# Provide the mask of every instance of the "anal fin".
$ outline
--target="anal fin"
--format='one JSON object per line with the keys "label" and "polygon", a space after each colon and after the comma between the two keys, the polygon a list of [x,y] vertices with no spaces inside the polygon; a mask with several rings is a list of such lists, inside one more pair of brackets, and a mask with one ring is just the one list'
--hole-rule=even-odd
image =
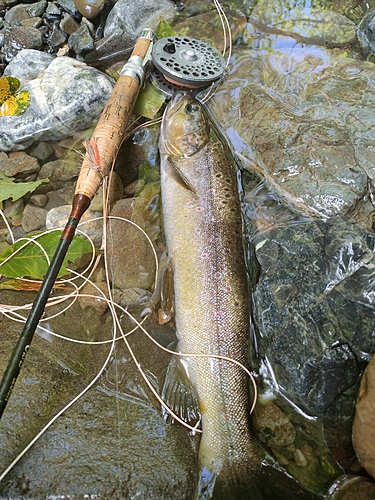
{"label": "anal fin", "polygon": [[[177,356],[173,356],[168,367],[162,392],[162,398],[169,408],[184,421],[193,426],[197,426],[201,419],[197,397],[188,375],[185,364],[186,360]],[[173,422],[173,418],[163,407],[163,416],[165,420]]]}

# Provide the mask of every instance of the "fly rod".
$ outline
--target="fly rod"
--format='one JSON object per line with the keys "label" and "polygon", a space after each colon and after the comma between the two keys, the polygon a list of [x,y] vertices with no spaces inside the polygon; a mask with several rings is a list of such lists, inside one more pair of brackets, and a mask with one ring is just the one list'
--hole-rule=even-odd
{"label": "fly rod", "polygon": [[88,208],[103,180],[108,174],[121,146],[127,124],[145,75],[145,66],[150,57],[154,35],[151,30],[145,29],[140,35],[129,59],[120,72],[120,76],[103,111],[90,140],[85,144],[86,152],[77,182],[71,213],[62,234],[37,296],[32,307],[0,383],[0,419],[8,402],[26,356],[39,321],[43,313],[48,299],[81,217]]}

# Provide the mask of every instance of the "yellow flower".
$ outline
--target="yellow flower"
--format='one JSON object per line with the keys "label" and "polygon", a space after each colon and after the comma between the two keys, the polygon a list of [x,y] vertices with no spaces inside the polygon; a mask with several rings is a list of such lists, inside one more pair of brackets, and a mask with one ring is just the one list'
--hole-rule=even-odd
{"label": "yellow flower", "polygon": [[19,114],[23,112],[28,106],[30,102],[30,96],[29,92],[25,90],[20,92],[17,96],[17,92],[20,86],[20,82],[17,77],[6,76],[1,78],[0,79],[0,116],[11,116]]}

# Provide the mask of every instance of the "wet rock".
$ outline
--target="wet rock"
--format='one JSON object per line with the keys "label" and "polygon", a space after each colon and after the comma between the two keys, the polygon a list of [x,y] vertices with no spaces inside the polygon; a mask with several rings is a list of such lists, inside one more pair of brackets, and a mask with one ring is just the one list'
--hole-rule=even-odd
{"label": "wet rock", "polygon": [[90,308],[95,311],[99,315],[103,315],[108,308],[108,304],[107,300],[105,300],[108,296],[108,289],[104,269],[99,269],[95,274],[94,278],[92,278],[93,284],[89,283],[82,288],[81,293],[78,299],[78,303],[83,310]]}
{"label": "wet rock", "polygon": [[47,5],[46,13],[50,15],[59,17],[61,14],[61,10],[56,3],[50,2],[48,2],[48,7]]}
{"label": "wet rock", "polygon": [[250,20],[262,28],[266,27],[276,29],[278,33],[291,34],[295,36],[300,43],[334,46],[347,43],[353,43],[355,36],[355,23],[346,17],[333,10],[323,10],[319,8],[289,8],[286,0],[278,0],[274,3],[271,9],[268,0],[259,0],[251,13]]}
{"label": "wet rock", "polygon": [[30,153],[30,155],[36,158],[41,164],[46,163],[46,161],[50,159],[54,156],[54,152],[55,150],[52,144],[42,141],[40,141],[35,148],[34,147]]}
{"label": "wet rock", "polygon": [[38,175],[39,179],[49,178],[51,182],[66,181],[74,179],[78,175],[79,171],[79,165],[76,163],[71,161],[67,161],[60,159],[46,163],[42,166]]}
{"label": "wet rock", "polygon": [[296,435],[296,430],[288,418],[274,403],[271,402],[263,406],[259,405],[257,406],[254,414],[253,423],[259,434],[258,435],[261,441],[266,440],[267,445],[271,448],[277,448],[289,446],[294,443]]}
{"label": "wet rock", "polygon": [[56,49],[60,47],[65,44],[68,38],[66,34],[55,24],[53,26],[52,32],[49,39],[49,42],[52,47],[52,48]]}
{"label": "wet rock", "polygon": [[43,40],[41,33],[38,29],[29,27],[18,27],[14,27],[5,29],[4,34],[4,44],[3,48],[4,52],[4,57],[7,62],[11,61],[22,49],[41,49]]}
{"label": "wet rock", "polygon": [[[40,140],[58,140],[72,135],[74,131],[89,128],[100,115],[103,108],[109,97],[113,87],[109,78],[97,70],[68,57],[58,57],[53,59],[47,67],[42,62],[42,68],[36,78],[28,79],[26,75],[25,66],[30,65],[35,75],[36,69],[33,61],[34,51],[22,51],[18,56],[17,65],[11,65],[6,68],[6,73],[18,77],[21,81],[21,88],[29,90],[31,98],[30,105],[23,114],[11,117],[2,117],[0,124],[0,149],[5,151],[23,149]],[[19,75],[17,70],[19,65],[24,66]]]}
{"label": "wet rock", "polygon": [[104,36],[108,36],[119,28],[132,37],[135,42],[140,31],[145,28],[156,29],[161,17],[166,21],[170,22],[174,19],[176,11],[174,3],[169,0],[144,0],[135,3],[131,0],[118,0],[108,16],[104,30]]}
{"label": "wet rock", "polygon": [[76,7],[75,2],[74,0],[57,0],[58,5],[60,5],[64,11],[68,12],[71,16],[79,20],[81,19],[81,16]]}
{"label": "wet rock", "polygon": [[[173,28],[179,35],[193,38],[205,41],[221,51],[224,49],[223,30],[220,18],[217,13],[216,9],[212,6],[212,10],[194,16],[194,23],[190,18],[173,25]],[[226,7],[224,10],[229,23],[233,42],[235,42],[246,26],[246,17],[242,12]]]}
{"label": "wet rock", "polygon": [[27,203],[24,210],[22,220],[22,226],[23,230],[27,233],[29,232],[38,230],[46,226],[46,219],[48,211],[43,208]]}
{"label": "wet rock", "polygon": [[355,416],[353,424],[353,445],[359,460],[361,464],[372,477],[375,477],[375,430],[374,426],[375,400],[375,357],[372,357],[363,374],[361,381],[357,399]]}
{"label": "wet rock", "polygon": [[[5,216],[8,221],[13,227],[17,227],[21,226],[24,207],[25,205],[23,198],[22,198],[13,202],[9,200],[5,200],[3,203],[3,212]],[[23,231],[21,237],[24,233]]]}
{"label": "wet rock", "polygon": [[4,18],[11,26],[16,26],[20,24],[22,20],[29,19],[31,17],[28,11],[28,6],[25,4],[18,4],[7,11]]}
{"label": "wet rock", "polygon": [[[101,214],[88,210],[83,215],[80,220],[78,227],[79,230],[93,240],[95,246],[100,247],[102,240],[102,226],[103,224]],[[59,228],[64,228],[71,212],[71,205],[65,205],[53,208],[49,210],[46,219],[46,229]]]}
{"label": "wet rock", "polygon": [[20,24],[24,27],[38,28],[42,25],[43,21],[40,17],[33,17],[31,18],[22,20]]}
{"label": "wet rock", "polygon": [[[83,498],[89,496],[100,498],[125,499],[135,497],[140,500],[179,500],[192,497],[195,486],[195,470],[196,456],[189,433],[181,426],[165,424],[162,417],[160,407],[143,381],[122,341],[116,343],[115,349],[106,369],[93,387],[55,422],[0,484],[0,498],[46,498],[50,496]],[[87,309],[83,311],[75,304],[61,316],[42,323],[48,331],[38,329],[1,423],[0,430],[0,461],[3,472],[34,435],[95,377],[103,366],[110,350],[110,344],[95,345],[93,341],[110,341],[113,336],[113,322],[105,316],[101,317]],[[140,335],[133,334],[129,339],[143,368],[150,367],[149,376],[160,386],[170,357]],[[7,334],[0,346],[0,374],[4,370],[11,350],[20,333],[20,325],[2,316],[0,325]],[[89,343],[79,344],[56,338],[54,332]],[[31,302],[30,293],[13,293],[20,301]],[[125,332],[131,329],[131,322],[123,318],[122,323]],[[8,299],[4,295],[2,290],[2,301]]]}
{"label": "wet rock", "polygon": [[[332,53],[320,48],[309,47],[267,52],[262,50],[239,50],[234,56],[228,78],[223,82],[208,104],[217,117],[217,123],[225,124],[223,128],[234,150],[247,169],[263,177],[281,200],[290,205],[294,211],[317,217],[328,217],[339,216],[351,221],[360,222],[367,228],[372,226],[373,208],[370,191],[375,188],[375,170],[370,159],[372,153],[373,117],[368,111],[374,91],[375,68],[372,64],[343,57],[337,58]],[[348,120],[348,115],[353,116],[353,120]],[[368,181],[372,185],[369,192]]]}
{"label": "wet rock", "polygon": [[47,0],[40,0],[40,1],[30,4],[26,7],[26,10],[30,17],[41,17],[43,13],[44,13],[46,9],[48,4]]}
{"label": "wet rock", "polygon": [[360,42],[367,53],[370,52],[375,52],[375,7],[369,11],[361,21],[358,26],[357,34]]}
{"label": "wet rock", "polygon": [[339,477],[332,486],[327,497],[327,500],[372,500],[375,496],[375,483],[368,478],[360,476],[345,475]]}
{"label": "wet rock", "polygon": [[30,196],[29,200],[33,205],[44,208],[48,201],[48,196],[43,194],[35,194]]}
{"label": "wet rock", "polygon": [[0,152],[0,171],[9,177],[13,177],[19,175],[24,177],[30,174],[36,173],[40,171],[39,163],[37,159],[33,157],[28,155],[24,152],[20,152],[16,154],[12,153],[8,157],[6,153]]}
{"label": "wet rock", "polygon": [[105,4],[105,0],[75,0],[75,4],[77,9],[83,17],[88,19],[92,19],[96,17],[103,9]]}
{"label": "wet rock", "polygon": [[98,66],[107,67],[114,63],[114,62],[121,61],[125,62],[129,57],[134,46],[134,38],[126,33],[122,29],[117,28],[109,35],[94,43],[94,48],[90,53],[85,56],[84,61],[90,64],[94,64]]}
{"label": "wet rock", "polygon": [[79,25],[68,13],[64,13],[62,17],[62,19],[59,26],[61,30],[70,35],[78,30],[79,26]]}
{"label": "wet rock", "polygon": [[[155,277],[155,263],[152,249],[146,238],[141,231],[129,222],[114,219],[109,221],[107,232],[107,254],[111,283],[117,288],[123,289],[136,288],[149,289],[154,281]],[[122,217],[130,220],[144,227],[144,221],[142,212],[143,208],[139,201],[136,199],[122,199],[115,204],[111,212],[111,217]]]}
{"label": "wet rock", "polygon": [[118,289],[113,290],[113,300],[118,304],[127,309],[132,310],[136,310],[145,309],[150,304],[151,292],[140,288],[131,288],[122,290]]}
{"label": "wet rock", "polygon": [[22,81],[35,79],[39,74],[45,70],[54,59],[52,55],[39,51],[26,49],[17,57],[10,62],[7,67],[4,75],[16,76]]}
{"label": "wet rock", "polygon": [[17,4],[17,0],[0,0],[0,9],[3,10],[16,4]]}
{"label": "wet rock", "polygon": [[69,38],[68,44],[69,48],[77,54],[81,54],[86,53],[94,49],[94,42],[91,36],[89,29],[87,25],[81,25],[79,29],[72,34]]}
{"label": "wet rock", "polygon": [[270,230],[255,237],[254,242],[256,260],[260,263],[260,273],[253,293],[255,326],[262,340],[259,344],[260,354],[272,371],[271,383],[275,392],[280,392],[309,415],[320,417],[329,425],[340,428],[350,436],[350,421],[354,412],[354,397],[356,393],[361,369],[375,351],[375,340],[372,333],[375,327],[375,306],[373,285],[375,276],[375,235],[361,229],[357,226],[338,221],[302,223],[291,227]]}
{"label": "wet rock", "polygon": [[[123,187],[121,179],[118,173],[114,171],[111,175],[111,180],[108,189],[107,197],[108,203],[108,207],[111,207],[114,203],[122,198],[123,191]],[[103,212],[103,186],[100,186],[98,191],[93,198],[91,202],[90,209],[94,211]]]}

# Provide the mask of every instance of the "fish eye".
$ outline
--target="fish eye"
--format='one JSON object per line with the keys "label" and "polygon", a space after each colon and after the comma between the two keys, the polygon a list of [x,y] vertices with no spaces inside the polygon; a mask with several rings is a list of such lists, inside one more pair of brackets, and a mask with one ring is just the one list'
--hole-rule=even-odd
{"label": "fish eye", "polygon": [[186,103],[185,109],[187,112],[192,114],[193,113],[199,110],[199,106],[198,104],[194,104],[188,103],[187,105]]}

